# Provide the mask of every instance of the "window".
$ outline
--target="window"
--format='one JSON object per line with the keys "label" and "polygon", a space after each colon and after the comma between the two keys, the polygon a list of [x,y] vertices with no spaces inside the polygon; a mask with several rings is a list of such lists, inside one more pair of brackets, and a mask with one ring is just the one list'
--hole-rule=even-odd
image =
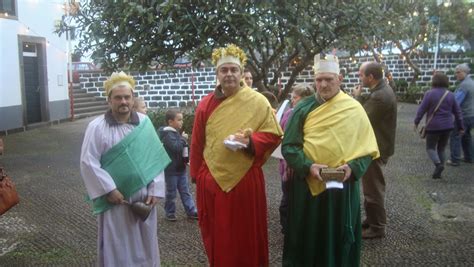
{"label": "window", "polygon": [[12,17],[16,17],[17,15],[16,4],[16,0],[0,0],[0,16],[4,18]]}
{"label": "window", "polygon": [[72,63],[73,67],[73,70],[76,71],[85,71],[94,70],[97,68],[91,63],[84,63],[74,62]]}
{"label": "window", "polygon": [[24,44],[23,42],[23,56],[36,57],[37,57],[37,47],[35,43],[29,43],[25,42]]}

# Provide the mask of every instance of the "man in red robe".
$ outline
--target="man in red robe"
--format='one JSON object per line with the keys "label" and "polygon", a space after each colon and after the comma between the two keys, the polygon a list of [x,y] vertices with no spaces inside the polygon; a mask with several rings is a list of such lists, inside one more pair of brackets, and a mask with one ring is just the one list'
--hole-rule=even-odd
{"label": "man in red robe", "polygon": [[216,73],[219,84],[214,92],[203,98],[196,111],[191,146],[191,177],[196,180],[199,224],[210,266],[268,266],[267,208],[263,173],[261,167],[281,141],[282,132],[274,116],[270,105],[263,95],[249,88],[242,80],[243,67],[246,60],[244,52],[234,44],[223,48],[214,49],[213,62],[216,66]]}

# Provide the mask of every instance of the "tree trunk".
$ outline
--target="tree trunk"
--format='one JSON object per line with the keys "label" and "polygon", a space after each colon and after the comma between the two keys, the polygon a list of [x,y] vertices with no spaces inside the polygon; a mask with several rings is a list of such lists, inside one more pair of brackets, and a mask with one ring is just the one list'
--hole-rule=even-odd
{"label": "tree trunk", "polygon": [[314,57],[315,53],[314,54],[306,55],[301,61],[293,70],[283,91],[280,95],[278,99],[279,102],[282,102],[290,92],[292,87],[294,84],[296,80],[296,78],[301,72],[303,70],[309,65],[311,61]]}
{"label": "tree trunk", "polygon": [[416,81],[418,80],[420,75],[421,75],[421,71],[418,66],[413,63],[410,57],[411,53],[412,52],[406,52],[410,50],[408,50],[402,49],[402,44],[401,46],[400,42],[396,41],[395,43],[397,47],[401,52],[401,55],[405,58],[406,64],[412,68],[414,72],[413,76],[410,82],[410,86],[412,86],[416,85]]}

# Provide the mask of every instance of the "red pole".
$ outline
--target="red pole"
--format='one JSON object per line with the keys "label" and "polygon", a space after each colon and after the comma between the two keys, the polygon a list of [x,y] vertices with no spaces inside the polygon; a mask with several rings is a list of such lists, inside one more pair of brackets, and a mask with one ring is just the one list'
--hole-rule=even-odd
{"label": "red pole", "polygon": [[68,88],[70,103],[70,111],[71,115],[70,120],[73,121],[74,119],[74,102],[73,87],[73,83],[71,82],[69,83],[68,84]]}

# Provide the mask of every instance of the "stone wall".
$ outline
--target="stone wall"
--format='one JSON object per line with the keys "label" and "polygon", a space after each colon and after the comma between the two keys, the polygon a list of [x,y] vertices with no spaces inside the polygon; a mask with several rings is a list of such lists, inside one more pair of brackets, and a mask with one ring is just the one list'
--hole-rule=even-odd
{"label": "stone wall", "polygon": [[[465,63],[474,62],[473,58],[466,57],[464,54],[453,53],[451,54],[444,54],[438,57],[437,64],[437,69],[448,74],[448,75],[453,86],[456,81],[454,74],[454,69],[458,64]],[[405,62],[400,55],[388,55],[383,58],[383,63],[388,66],[389,69],[392,73],[394,80],[403,80],[410,82],[414,73]],[[416,83],[419,86],[429,88],[430,86],[434,65],[434,59],[432,55],[428,57],[418,57],[416,56],[411,59],[413,63],[419,67],[421,71],[420,77]],[[346,88],[352,88],[359,83],[358,76],[358,69],[361,63],[368,61],[372,61],[373,57],[361,57],[356,59],[355,63],[350,61],[348,58],[344,58],[340,59],[340,66],[348,69],[348,73],[343,82]]]}
{"label": "stone wall", "polygon": [[[144,99],[149,107],[153,108],[184,107],[193,107],[193,98],[196,103],[204,96],[212,92],[215,85],[215,72],[214,68],[206,68],[192,69],[189,68],[185,69],[179,69],[168,71],[161,70],[141,72],[130,72],[136,81],[136,94]],[[81,88],[86,90],[90,93],[94,93],[99,92],[102,98],[106,99],[105,91],[103,87],[103,83],[107,78],[106,74],[99,72],[93,73],[80,73],[80,80]],[[194,88],[194,97],[193,94],[193,86]]]}
{"label": "stone wall", "polygon": [[[191,69],[179,69],[168,71],[160,70],[141,72],[131,72],[137,82],[136,91],[138,96],[143,97],[150,108],[193,107],[193,99],[196,104],[201,98],[211,92],[215,86],[215,69],[210,67]],[[347,73],[343,82],[345,88],[352,88],[359,83],[358,74],[358,69],[361,63],[373,60],[373,57],[359,57],[352,61],[348,58],[340,58],[340,66],[347,69]],[[389,68],[395,80],[403,80],[410,81],[414,71],[408,69],[408,65],[404,64],[404,60],[398,55],[389,55],[384,57],[384,62]],[[94,73],[81,73],[80,78],[81,88],[85,89],[89,92],[99,92],[101,97],[105,98],[105,92],[103,88],[103,83],[107,77],[104,73],[96,72]],[[453,84],[455,80],[453,73],[455,66],[463,62],[473,62],[473,59],[467,57],[462,54],[444,54],[438,58],[438,69],[448,73]],[[412,58],[413,62],[418,65],[422,72],[420,79],[417,81],[417,85],[428,88],[429,86],[434,64],[433,57],[416,57]],[[311,65],[298,75],[296,82],[313,83],[313,78]],[[289,68],[282,73],[281,83],[283,87],[287,82],[293,69]]]}

